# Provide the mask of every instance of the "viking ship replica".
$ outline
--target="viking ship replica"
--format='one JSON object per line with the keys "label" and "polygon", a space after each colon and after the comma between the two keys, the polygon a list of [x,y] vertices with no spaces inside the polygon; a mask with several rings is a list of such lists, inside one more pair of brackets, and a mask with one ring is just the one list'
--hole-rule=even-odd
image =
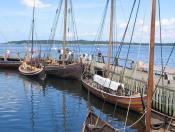
{"label": "viking ship replica", "polygon": [[[149,51],[149,66],[148,79],[147,92],[147,96],[146,107],[145,111],[142,115],[135,123],[140,121],[144,116],[145,114],[146,122],[146,129],[142,131],[150,132],[154,129],[155,129],[155,126],[157,126],[156,129],[158,131],[165,131],[169,131],[169,128],[172,121],[172,117],[168,125],[169,126],[165,129],[165,123],[164,125],[154,122],[150,121],[152,120],[152,106],[153,96],[156,89],[156,87],[154,83],[154,57],[155,39],[155,29],[156,11],[156,0],[151,0],[152,2],[151,22],[150,40]],[[83,132],[93,132],[100,131],[104,132],[113,131],[111,132],[120,131],[117,129],[113,129],[109,124],[109,126],[97,116],[92,112],[90,111],[84,123],[83,128]],[[89,93],[89,91],[94,94],[90,88],[87,88]],[[162,68],[162,73],[164,73],[165,68]],[[159,4],[159,12],[160,10],[160,2]],[[105,130],[105,128],[106,124],[108,126]],[[126,123],[125,121],[125,127],[123,128],[126,128]],[[163,76],[160,76],[160,80],[162,77]],[[153,126],[153,124],[155,124],[154,128]],[[118,102],[117,98],[116,101],[117,102]],[[99,121],[99,125],[97,125],[98,123]],[[133,125],[133,124],[131,125],[132,127]],[[114,0],[110,0],[112,1]],[[84,83],[86,83],[85,81]],[[95,91],[94,89],[93,91]],[[96,93],[95,95],[97,95]],[[105,97],[105,95],[103,96]],[[106,97],[108,97],[107,95]],[[103,99],[105,100],[107,99]],[[102,129],[103,127],[104,129]],[[161,38],[161,35],[160,36]],[[170,55],[171,57],[171,54]]]}
{"label": "viking ship replica", "polygon": [[[103,76],[92,73],[89,69],[91,68],[86,68],[84,73],[82,77],[82,82],[83,86],[93,94],[101,99],[106,101],[112,104],[116,104],[122,107],[126,108],[130,107],[130,111],[131,110],[139,112],[143,112],[144,110],[144,103],[146,99],[146,95],[144,94],[142,95],[141,93],[130,90],[130,88],[125,86],[124,80],[122,77],[118,82],[113,79],[113,73],[115,70],[115,68],[111,68],[111,51],[112,51],[114,31],[113,32],[114,26],[113,28],[114,22],[114,14],[115,4],[115,0],[111,0],[111,5],[110,22],[110,26],[108,50],[108,61],[104,71],[106,72],[103,75]],[[123,78],[124,76],[124,72],[122,74]]]}
{"label": "viking ship replica", "polygon": [[26,76],[39,79],[44,80],[46,77],[44,69],[41,63],[40,62],[39,57],[34,57],[34,36],[35,20],[35,0],[34,0],[33,13],[32,25],[31,30],[32,28],[31,32],[32,30],[32,39],[31,50],[27,52],[27,54],[24,60],[20,66],[19,65],[19,70],[21,74]]}
{"label": "viking ship replica", "polygon": [[[71,45],[69,48],[67,42],[67,37],[68,37],[72,36],[70,32],[71,28],[73,30],[72,33],[74,33],[73,38],[73,39],[77,38],[77,34],[76,30],[75,21],[73,17],[73,13],[72,1],[70,0],[61,0],[57,9],[55,17],[53,26],[51,30],[51,34],[49,39],[54,43],[54,39],[56,31],[57,25],[59,18],[61,8],[64,2],[64,20],[63,39],[61,48],[59,50],[59,59],[54,59],[49,55],[50,62],[49,60],[47,64],[46,62],[45,70],[48,75],[53,75],[61,78],[76,79],[81,79],[82,68],[82,64],[77,54],[77,53],[76,49],[75,51],[71,49],[71,46],[73,47],[73,49],[77,48],[79,53],[79,45],[77,44],[73,45],[74,44],[69,44]],[[73,27],[74,28],[68,27],[68,23],[72,23]],[[75,41],[72,42],[77,43],[78,43],[78,39]],[[50,51],[51,52],[52,45],[51,44]],[[68,17],[68,15],[72,15],[71,17]],[[70,7],[68,6],[69,4],[70,6]],[[70,20],[70,22],[67,21]],[[50,59],[51,58],[53,59]]]}

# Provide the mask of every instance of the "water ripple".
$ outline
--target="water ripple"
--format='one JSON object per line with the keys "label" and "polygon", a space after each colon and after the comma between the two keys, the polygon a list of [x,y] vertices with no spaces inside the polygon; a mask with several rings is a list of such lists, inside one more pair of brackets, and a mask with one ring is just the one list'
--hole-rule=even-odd
{"label": "water ripple", "polygon": [[[42,132],[76,132],[81,131],[83,122],[84,122],[88,109],[87,95],[87,91],[83,89],[81,83],[77,81],[70,80],[61,80],[54,78],[49,78],[46,83],[46,86],[36,81],[19,75],[18,73],[10,71],[0,71],[0,87],[1,85],[0,92],[0,131],[17,132]],[[95,112],[102,118],[106,120],[107,118],[110,122],[112,120],[111,116],[113,112],[113,106],[107,104],[106,106],[107,108],[102,111],[102,107],[103,102],[93,96],[90,96],[91,104],[93,107]],[[121,127],[125,118],[126,112],[125,110],[118,108],[114,119],[111,124],[116,127]],[[129,122],[134,122],[137,116],[131,113],[131,117],[129,117]],[[136,128],[130,129],[132,131],[139,130],[141,125]]]}

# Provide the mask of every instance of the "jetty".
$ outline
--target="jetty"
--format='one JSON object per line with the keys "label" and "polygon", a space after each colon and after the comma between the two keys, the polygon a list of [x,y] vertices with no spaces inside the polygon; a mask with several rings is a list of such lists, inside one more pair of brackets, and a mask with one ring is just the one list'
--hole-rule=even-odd
{"label": "jetty", "polygon": [[[160,113],[168,117],[173,117],[171,118],[175,119],[175,69],[171,68],[169,68],[165,69],[164,75],[161,74],[161,67],[155,67],[154,72],[154,84],[155,84],[153,100],[153,111]],[[124,82],[125,86],[129,87],[132,91],[146,93],[147,84],[148,76],[148,72],[147,65],[144,65],[144,67],[140,69],[130,68],[126,68],[125,71],[124,78]],[[106,64],[104,63],[99,62],[96,60],[89,61],[87,60],[83,60],[83,63],[88,65],[89,64],[91,63],[91,65],[90,69],[92,73],[98,72],[98,74],[103,73],[103,72],[106,68]],[[119,65],[118,66],[110,65],[111,67],[111,72],[113,72],[113,80],[119,81],[121,77],[123,71],[123,67]]]}

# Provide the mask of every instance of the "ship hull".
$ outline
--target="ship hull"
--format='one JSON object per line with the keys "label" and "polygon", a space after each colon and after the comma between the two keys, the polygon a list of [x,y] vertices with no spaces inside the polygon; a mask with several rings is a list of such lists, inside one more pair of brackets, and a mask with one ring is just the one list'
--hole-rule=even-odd
{"label": "ship hull", "polygon": [[85,122],[84,121],[82,132],[117,132],[120,131],[114,128],[109,124],[101,119],[91,111],[90,111],[87,116]]}
{"label": "ship hull", "polygon": [[43,68],[37,68],[37,70],[32,71],[31,69],[30,71],[23,68],[25,67],[22,65],[19,66],[19,71],[22,75],[32,78],[43,80],[45,80],[46,76],[45,72]]}
{"label": "ship hull", "polygon": [[47,65],[45,68],[46,73],[49,75],[53,75],[60,78],[69,79],[74,79],[79,80],[81,79],[82,69],[83,71],[82,64],[80,63],[72,63],[74,64],[64,65],[66,66],[56,65]]}
{"label": "ship hull", "polygon": [[20,59],[13,58],[9,58],[6,60],[3,59],[5,58],[0,58],[0,68],[5,69],[18,69],[18,68],[21,64],[21,63]]}
{"label": "ship hull", "polygon": [[124,108],[128,108],[129,104],[130,106],[130,110],[132,110],[138,112],[139,112],[139,113],[144,111],[143,102],[145,102],[147,97],[146,95],[144,96],[143,97],[143,101],[141,97],[142,96],[137,97],[131,96],[133,97],[125,96],[119,96],[108,93],[98,89],[88,82],[87,80],[83,79],[82,78],[82,83],[85,89],[86,89],[93,94],[104,101],[104,100],[110,103],[115,105],[116,104]]}

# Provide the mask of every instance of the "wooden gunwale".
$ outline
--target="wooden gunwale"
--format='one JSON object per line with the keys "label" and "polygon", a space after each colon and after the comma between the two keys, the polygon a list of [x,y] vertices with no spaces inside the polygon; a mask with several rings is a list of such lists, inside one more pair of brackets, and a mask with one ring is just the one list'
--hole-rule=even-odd
{"label": "wooden gunwale", "polygon": [[[83,127],[82,132],[90,132],[88,131],[95,132],[99,131],[104,132],[116,132],[120,131],[114,128],[108,123],[105,121],[104,121],[96,115],[91,111],[89,111],[85,121],[83,125]],[[92,125],[96,126],[96,128],[91,130],[90,131],[88,125]]]}
{"label": "wooden gunwale", "polygon": [[[131,96],[119,96],[108,93],[98,89],[94,87],[88,83],[83,79],[82,78],[82,82],[83,86],[93,94],[100,98],[101,99],[106,101],[112,104],[116,104],[116,103],[120,106],[125,108],[129,108],[128,107],[130,101],[130,108],[132,110],[140,113],[144,111],[144,109],[142,103],[141,97]],[[147,96],[145,95],[143,95],[143,100],[146,101]],[[130,98],[131,99],[131,103],[130,100]]]}
{"label": "wooden gunwale", "polygon": [[81,75],[83,68],[81,63],[71,63],[73,64],[65,65],[49,65],[45,67],[45,70],[48,75],[52,75],[62,78],[79,79],[77,80],[81,79]]}

